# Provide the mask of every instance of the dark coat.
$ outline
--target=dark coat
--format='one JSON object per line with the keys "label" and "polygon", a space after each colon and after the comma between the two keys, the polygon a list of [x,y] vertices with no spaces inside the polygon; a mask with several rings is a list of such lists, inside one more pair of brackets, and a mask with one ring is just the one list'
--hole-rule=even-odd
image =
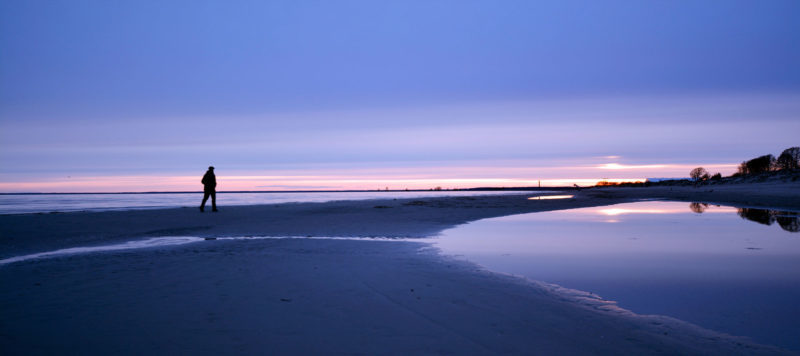
{"label": "dark coat", "polygon": [[209,192],[214,192],[217,183],[216,182],[216,178],[213,172],[213,171],[210,170],[206,172],[201,181],[204,186],[204,191]]}

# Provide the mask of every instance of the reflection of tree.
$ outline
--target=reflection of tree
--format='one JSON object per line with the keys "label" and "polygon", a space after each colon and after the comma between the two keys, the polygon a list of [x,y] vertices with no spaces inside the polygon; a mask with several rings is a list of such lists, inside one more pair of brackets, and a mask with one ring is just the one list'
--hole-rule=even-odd
{"label": "reflection of tree", "polygon": [[695,213],[702,213],[708,208],[708,204],[704,203],[692,202],[689,206],[690,210]]}
{"label": "reflection of tree", "polygon": [[800,232],[800,214],[796,212],[777,211],[773,210],[749,208],[739,208],[737,211],[738,215],[744,219],[767,225],[777,222],[782,229],[791,232]]}
{"label": "reflection of tree", "polygon": [[761,224],[770,225],[775,221],[773,216],[770,211],[765,209],[745,208],[739,208],[737,212],[739,216],[745,219],[756,222]]}
{"label": "reflection of tree", "polygon": [[791,213],[783,212],[777,212],[780,214],[776,216],[776,220],[780,227],[785,230],[791,232],[800,232],[800,220],[796,213],[792,216]]}

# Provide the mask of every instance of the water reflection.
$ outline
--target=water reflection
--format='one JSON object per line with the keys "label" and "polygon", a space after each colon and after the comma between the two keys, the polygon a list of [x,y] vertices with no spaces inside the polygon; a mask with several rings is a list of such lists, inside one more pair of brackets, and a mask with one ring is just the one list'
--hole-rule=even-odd
{"label": "water reflection", "polygon": [[[800,232],[800,213],[796,212],[753,208],[737,208],[737,213],[741,218],[761,224],[769,226],[776,222],[783,230],[791,232]],[[689,208],[692,212],[700,214],[705,212],[709,207],[708,203],[693,202],[689,204]],[[714,206],[720,207],[718,204]]]}
{"label": "water reflection", "polygon": [[800,214],[796,212],[781,211],[773,210],[750,208],[738,208],[737,213],[741,218],[766,225],[771,225],[776,222],[784,230],[791,232],[796,232],[800,231],[800,222],[798,218]]}
{"label": "water reflection", "polygon": [[675,212],[665,209],[632,208],[610,208],[606,209],[601,209],[597,212],[603,215],[614,216],[624,214],[667,214]]}
{"label": "water reflection", "polygon": [[[800,350],[800,309],[795,306],[800,297],[800,238],[785,231],[797,232],[798,213],[729,207],[698,203],[691,204],[689,210],[684,202],[648,201],[607,206],[518,215],[482,220],[443,232],[435,244],[445,253],[480,264],[491,270],[525,276],[529,278],[597,294],[637,313],[668,315],[719,331],[752,337],[758,341]],[[783,230],[761,225],[770,222],[782,224]],[[750,223],[750,217],[762,224]]]}
{"label": "water reflection", "polygon": [[528,200],[541,200],[560,199],[569,199],[574,197],[574,195],[545,195],[543,196],[539,196],[529,197]]}

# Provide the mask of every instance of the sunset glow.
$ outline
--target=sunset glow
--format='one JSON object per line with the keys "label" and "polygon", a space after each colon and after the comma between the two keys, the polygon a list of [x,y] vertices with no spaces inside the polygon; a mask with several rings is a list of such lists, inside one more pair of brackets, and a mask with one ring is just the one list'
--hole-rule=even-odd
{"label": "sunset glow", "polygon": [[[686,164],[635,165],[609,164],[582,164],[579,160],[568,166],[535,166],[536,161],[517,161],[479,162],[486,165],[459,166],[455,165],[359,168],[334,168],[310,166],[306,169],[290,169],[263,171],[231,170],[218,166],[217,172],[220,191],[276,191],[299,190],[401,190],[435,189],[460,189],[484,187],[553,187],[592,186],[602,181],[609,183],[642,182],[651,177],[682,177],[695,166]],[[10,193],[19,192],[147,192],[170,191],[197,191],[200,185],[198,175],[184,174],[171,175],[74,175],[58,177],[41,176],[15,181],[7,175],[0,182],[0,192]],[[735,171],[736,164],[713,164],[705,166],[728,175]]]}
{"label": "sunset glow", "polygon": [[[321,169],[274,171],[267,175],[254,172],[228,171],[223,168],[217,170],[219,189],[224,191],[301,190],[375,190],[432,189],[438,187],[445,189],[460,189],[482,187],[525,187],[592,186],[601,181],[615,183],[642,181],[655,175],[651,166],[641,167],[627,166],[623,173],[608,178],[605,166],[525,167],[493,166],[481,167],[445,167],[440,168],[418,167],[402,169],[388,168],[364,169]],[[199,189],[199,177],[185,174],[172,176],[154,175],[141,175],[107,176],[95,175],[29,179],[25,181],[0,181],[0,192],[109,192],[194,191]],[[659,165],[661,175],[679,177],[691,169],[692,165]],[[715,165],[724,173],[732,172],[736,165]]]}
{"label": "sunset glow", "polygon": [[[388,177],[298,176],[284,176],[280,177],[268,176],[225,176],[218,178],[219,191],[279,191],[302,190],[400,190],[424,190],[437,188],[446,189],[461,189],[483,187],[539,187],[562,187],[575,185],[584,186],[591,186],[597,183],[597,179],[553,179],[531,180],[522,179],[474,178],[463,179],[453,178],[400,178]],[[150,176],[126,176],[124,177],[90,177],[34,182],[0,183],[0,189],[4,192],[145,192],[170,191],[198,191],[197,177],[191,176],[170,177]],[[618,182],[638,181],[642,179],[615,179],[606,181]]]}

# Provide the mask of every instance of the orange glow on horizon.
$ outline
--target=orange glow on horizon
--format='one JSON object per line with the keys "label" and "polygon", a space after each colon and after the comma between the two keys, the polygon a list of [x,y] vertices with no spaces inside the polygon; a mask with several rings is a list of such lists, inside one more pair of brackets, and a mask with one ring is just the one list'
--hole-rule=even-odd
{"label": "orange glow on horizon", "polygon": [[[643,181],[648,177],[685,177],[694,165],[649,165],[643,166],[607,164],[603,168],[599,166],[573,165],[569,166],[535,166],[521,162],[508,161],[469,166],[390,167],[318,168],[270,171],[267,175],[257,171],[217,170],[218,191],[280,191],[303,190],[385,190],[387,186],[391,190],[425,190],[439,188],[446,189],[462,189],[484,187],[570,187],[576,184],[582,187],[594,186],[600,182],[617,183]],[[200,179],[202,171],[196,174],[165,175],[81,176],[25,179],[0,176],[0,193],[82,192],[140,192],[201,191]],[[735,171],[736,164],[718,164],[704,166],[713,171]],[[606,176],[613,171],[613,178],[598,178]],[[653,166],[664,167],[654,171]]]}
{"label": "orange glow on horizon", "polygon": [[[218,191],[256,191],[325,190],[383,190],[387,187],[392,190],[424,190],[437,188],[446,189],[460,189],[484,187],[539,187],[567,187],[577,184],[581,186],[594,186],[600,179],[577,178],[573,179],[543,179],[539,180],[507,178],[409,178],[340,176],[218,176]],[[25,182],[0,182],[0,192],[8,193],[21,192],[147,192],[170,191],[202,191],[198,176],[98,176],[96,177],[81,177]],[[610,182],[626,182],[640,179],[606,179]]]}

